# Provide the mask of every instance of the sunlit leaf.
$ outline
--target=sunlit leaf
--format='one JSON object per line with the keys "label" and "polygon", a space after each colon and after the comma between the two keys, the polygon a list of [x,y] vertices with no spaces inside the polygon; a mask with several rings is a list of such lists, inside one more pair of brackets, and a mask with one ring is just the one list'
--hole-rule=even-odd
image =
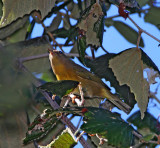
{"label": "sunlit leaf", "polygon": [[40,146],[40,148],[52,147],[51,148],[53,147],[56,148],[70,148],[77,144],[75,141],[76,141],[73,134],[69,128],[68,128],[62,132],[61,135],[56,138],[56,139],[46,146]]}

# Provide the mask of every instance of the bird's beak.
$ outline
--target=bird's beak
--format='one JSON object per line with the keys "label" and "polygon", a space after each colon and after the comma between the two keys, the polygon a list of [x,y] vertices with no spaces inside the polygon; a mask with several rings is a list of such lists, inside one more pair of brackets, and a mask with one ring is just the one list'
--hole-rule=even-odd
{"label": "bird's beak", "polygon": [[52,50],[48,48],[48,52],[52,54],[53,56],[53,50]]}

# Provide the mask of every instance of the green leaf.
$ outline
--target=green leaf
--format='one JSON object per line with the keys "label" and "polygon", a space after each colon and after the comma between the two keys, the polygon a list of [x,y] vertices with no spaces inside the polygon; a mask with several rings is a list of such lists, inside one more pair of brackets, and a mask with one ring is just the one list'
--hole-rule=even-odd
{"label": "green leaf", "polygon": [[159,17],[160,9],[156,7],[151,7],[151,9],[149,9],[147,14],[145,15],[144,19],[145,21],[150,23],[154,25],[159,29],[160,29],[160,21]]}
{"label": "green leaf", "polygon": [[75,81],[67,80],[63,80],[61,81],[49,82],[42,85],[37,88],[40,89],[44,90],[48,92],[52,92],[50,93],[55,94],[58,96],[63,97],[65,95],[69,94],[71,92],[78,86],[79,82]]}
{"label": "green leaf", "polygon": [[84,113],[84,117],[83,121],[85,121],[81,127],[81,129],[90,134],[96,134],[96,133],[106,139],[107,139],[109,144],[119,147],[128,147],[132,145],[134,140],[133,131],[134,130],[130,125],[123,121],[117,113],[113,113],[109,111],[103,109],[90,107],[91,108],[87,108],[88,110],[88,112]]}
{"label": "green leaf", "polygon": [[137,0],[137,1],[141,7],[144,6],[149,2],[151,1],[148,0],[142,0],[144,1],[140,0]]}
{"label": "green leaf", "polygon": [[120,86],[119,83],[114,75],[114,74],[111,68],[109,68],[109,60],[115,56],[115,54],[110,54],[112,53],[108,54],[107,54],[99,57],[94,60],[91,60],[85,59],[85,65],[87,65],[87,67],[91,68],[91,71],[95,73],[95,74],[101,78],[105,78],[106,81],[110,81],[111,85],[111,86],[115,88],[117,93],[124,99],[124,101],[132,107],[133,107],[135,103],[134,96],[130,91],[130,88],[126,85]]}
{"label": "green leaf", "polygon": [[148,142],[153,139],[156,135],[155,133],[149,133],[149,134],[144,136],[142,140],[146,142]]}
{"label": "green leaf", "polygon": [[81,60],[84,64],[85,51],[87,47],[86,42],[86,37],[85,36],[83,37],[78,39],[77,42],[78,50],[80,57]]}
{"label": "green leaf", "polygon": [[53,116],[49,114],[52,113],[52,110],[48,109],[49,110],[44,110],[44,112],[40,115],[37,116],[34,120],[29,126],[28,129],[28,133],[27,131],[26,136],[23,140],[23,143],[26,144],[31,141],[39,139],[45,136],[56,124],[57,119],[56,116]]}
{"label": "green leaf", "polygon": [[135,125],[136,127],[137,125],[138,130],[142,130],[142,129],[146,130],[146,128],[150,130],[150,132],[148,134],[151,132],[155,133],[159,135],[160,134],[160,130],[158,126],[159,124],[160,126],[160,124],[157,120],[156,118],[155,118],[148,112],[145,113],[145,116],[143,120],[141,120],[141,116],[139,111],[137,112],[136,112],[131,116],[127,119],[127,121]]}
{"label": "green leaf", "polygon": [[49,147],[54,148],[69,148],[74,147],[77,143],[75,141],[74,135],[73,134],[69,128],[68,128],[62,132],[61,135],[56,138],[56,139],[46,146],[41,146],[39,147],[44,148],[48,147],[51,148]]}
{"label": "green leaf", "polygon": [[[130,88],[132,93],[134,93],[135,97],[135,99],[137,102],[141,112],[142,118],[143,120],[144,114],[144,113],[146,110],[148,102],[149,90],[149,82],[150,80],[146,81],[148,80],[144,78],[143,73],[147,68],[148,70],[148,66],[143,60],[142,55],[142,49],[132,48],[124,51],[123,51],[109,61],[109,67],[113,69],[114,74],[119,82],[120,86],[121,85],[127,84]],[[146,55],[148,63],[152,63],[152,60],[148,57]],[[155,66],[155,65],[156,64],[152,65]],[[151,67],[149,67],[149,68],[153,68]],[[154,71],[154,68],[153,69]],[[156,78],[156,75],[155,76]],[[149,80],[149,77],[148,78]]]}
{"label": "green leaf", "polygon": [[28,2],[28,0],[22,0],[24,1],[18,0],[3,0],[3,15],[0,21],[0,28],[5,26],[9,24],[15,20],[20,17],[22,17],[27,14],[29,14],[34,10],[39,10],[41,13],[42,19],[49,13],[54,6],[55,2],[55,0],[45,0],[45,4],[43,0],[36,0]]}
{"label": "green leaf", "polygon": [[[114,26],[125,39],[131,43],[135,44],[136,46],[138,36],[138,32],[137,32],[134,30],[129,26],[120,21],[114,21]],[[140,46],[143,47],[144,47],[144,43],[142,39],[142,37],[140,41]]]}

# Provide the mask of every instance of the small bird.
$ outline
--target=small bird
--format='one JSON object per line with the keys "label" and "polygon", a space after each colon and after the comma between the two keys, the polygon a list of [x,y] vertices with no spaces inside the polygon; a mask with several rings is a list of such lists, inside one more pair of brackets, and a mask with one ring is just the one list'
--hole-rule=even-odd
{"label": "small bird", "polygon": [[[110,101],[120,109],[127,113],[129,113],[130,109],[130,106],[123,102],[116,96],[110,92],[110,88],[107,87],[99,77],[92,73],[87,70],[79,65],[75,63],[71,60],[63,53],[60,51],[54,50],[50,50],[49,48],[49,58],[51,65],[53,71],[56,76],[57,80],[72,80],[80,82],[84,96],[84,97],[95,98],[106,98]],[[81,96],[80,95],[80,91],[77,87],[72,93],[72,94]]]}

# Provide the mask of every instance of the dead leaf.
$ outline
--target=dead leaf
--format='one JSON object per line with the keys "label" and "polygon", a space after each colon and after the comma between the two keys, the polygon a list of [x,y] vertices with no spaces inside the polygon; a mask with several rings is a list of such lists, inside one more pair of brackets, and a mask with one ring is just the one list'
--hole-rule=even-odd
{"label": "dead leaf", "polygon": [[98,22],[101,23],[101,20],[103,16],[103,12],[100,4],[98,3],[96,3],[92,5],[91,8],[87,8],[89,9],[89,12],[83,15],[85,16],[82,16],[82,19],[79,23],[77,27],[84,32],[85,32],[86,40],[87,45],[92,45],[97,47],[100,46],[100,40],[97,36],[97,32],[93,29],[95,29],[95,23],[97,26]]}

